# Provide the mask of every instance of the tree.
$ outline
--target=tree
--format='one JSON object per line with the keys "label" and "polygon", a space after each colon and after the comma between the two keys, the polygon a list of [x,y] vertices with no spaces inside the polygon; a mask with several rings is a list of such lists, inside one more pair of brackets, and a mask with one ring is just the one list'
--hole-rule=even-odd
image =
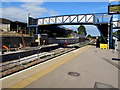
{"label": "tree", "polygon": [[92,36],[90,34],[86,37],[91,38],[92,38]]}
{"label": "tree", "polygon": [[120,36],[120,30],[116,30],[118,31],[113,32],[113,36],[114,35]]}
{"label": "tree", "polygon": [[83,35],[87,36],[85,35],[87,35],[86,28],[82,25],[81,25],[76,29],[78,30],[78,34]]}
{"label": "tree", "polygon": [[72,31],[75,33],[77,33],[77,31]]}

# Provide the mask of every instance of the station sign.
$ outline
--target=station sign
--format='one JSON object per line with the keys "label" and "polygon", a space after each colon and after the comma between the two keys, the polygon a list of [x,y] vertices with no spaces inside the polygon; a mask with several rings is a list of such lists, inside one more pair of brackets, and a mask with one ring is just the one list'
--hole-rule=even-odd
{"label": "station sign", "polygon": [[120,5],[109,5],[108,8],[108,14],[120,14]]}
{"label": "station sign", "polygon": [[28,24],[31,25],[37,25],[38,23],[38,19],[34,19],[31,17],[29,17],[29,21]]}

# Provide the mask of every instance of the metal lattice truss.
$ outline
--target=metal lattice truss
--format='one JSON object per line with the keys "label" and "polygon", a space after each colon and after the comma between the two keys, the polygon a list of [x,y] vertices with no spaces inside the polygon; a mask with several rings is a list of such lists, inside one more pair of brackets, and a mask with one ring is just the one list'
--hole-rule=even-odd
{"label": "metal lattice truss", "polygon": [[38,25],[42,25],[51,24],[61,24],[74,23],[92,23],[94,20],[94,15],[90,14],[92,15],[79,15],[65,16],[60,16],[54,17],[44,18],[38,19]]}
{"label": "metal lattice truss", "polygon": [[[95,14],[86,14],[72,15],[55,16],[49,17],[39,18],[35,19],[37,18],[31,18],[30,16],[29,21],[29,27],[33,27],[45,25],[70,25],[74,24],[72,25],[86,24],[93,25],[97,24],[110,23],[111,21],[111,19],[112,15],[108,15],[107,13],[99,13]],[[113,28],[117,28],[120,27],[120,20],[118,21],[113,21]]]}
{"label": "metal lattice truss", "polygon": [[120,20],[118,21],[113,21],[113,28],[115,29],[119,29],[120,27]]}
{"label": "metal lattice truss", "polygon": [[59,25],[68,24],[81,24],[79,23],[86,24],[92,24],[100,22],[99,23],[101,22],[104,23],[108,23],[108,20],[104,21],[102,20],[105,20],[106,16],[107,18],[110,17],[111,17],[111,15],[101,14],[97,15],[99,14],[95,15],[97,14],[81,14],[79,15],[71,15],[57,16],[52,17],[40,18],[38,20],[38,25],[45,25],[58,24],[58,25],[61,24]]}

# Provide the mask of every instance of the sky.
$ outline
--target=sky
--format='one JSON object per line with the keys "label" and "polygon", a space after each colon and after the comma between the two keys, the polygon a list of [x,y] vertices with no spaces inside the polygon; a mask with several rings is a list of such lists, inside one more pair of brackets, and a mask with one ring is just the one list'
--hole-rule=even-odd
{"label": "sky", "polygon": [[[44,17],[54,16],[63,15],[80,14],[98,13],[107,13],[108,7],[108,2],[46,2],[43,0],[39,2],[35,0],[31,0],[31,2],[24,2],[24,0],[20,0],[17,2],[10,2],[6,0],[4,1],[6,2],[2,2],[2,7],[0,7],[0,16],[1,14],[3,18],[5,18],[15,21],[27,22],[28,13],[32,13],[30,15],[33,17],[37,18]],[[92,35],[95,36],[99,35],[99,33],[96,27],[94,26],[89,25],[85,26],[87,30],[87,33]],[[80,26],[78,25],[68,25],[66,26],[65,24],[65,27],[75,30]]]}

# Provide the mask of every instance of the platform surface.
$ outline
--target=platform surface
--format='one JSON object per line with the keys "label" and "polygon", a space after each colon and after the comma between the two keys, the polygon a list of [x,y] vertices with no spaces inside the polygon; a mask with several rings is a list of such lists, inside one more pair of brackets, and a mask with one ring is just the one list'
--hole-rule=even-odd
{"label": "platform surface", "polygon": [[[113,50],[103,49],[95,48],[95,46],[87,46],[71,52],[65,55],[58,57],[41,65],[38,65],[33,68],[26,70],[14,75],[4,78],[3,77],[2,87],[5,88],[94,88],[96,82],[105,84],[106,85],[112,86],[116,88],[120,87],[119,83],[118,82],[118,76],[119,68],[118,64],[119,64],[117,60],[111,60],[114,58],[118,58],[118,52],[116,51],[113,52]],[[68,73],[70,72],[75,72],[79,73],[79,76],[69,75]],[[105,87],[107,87],[103,85],[103,89]],[[10,80],[12,81],[10,84]]]}

